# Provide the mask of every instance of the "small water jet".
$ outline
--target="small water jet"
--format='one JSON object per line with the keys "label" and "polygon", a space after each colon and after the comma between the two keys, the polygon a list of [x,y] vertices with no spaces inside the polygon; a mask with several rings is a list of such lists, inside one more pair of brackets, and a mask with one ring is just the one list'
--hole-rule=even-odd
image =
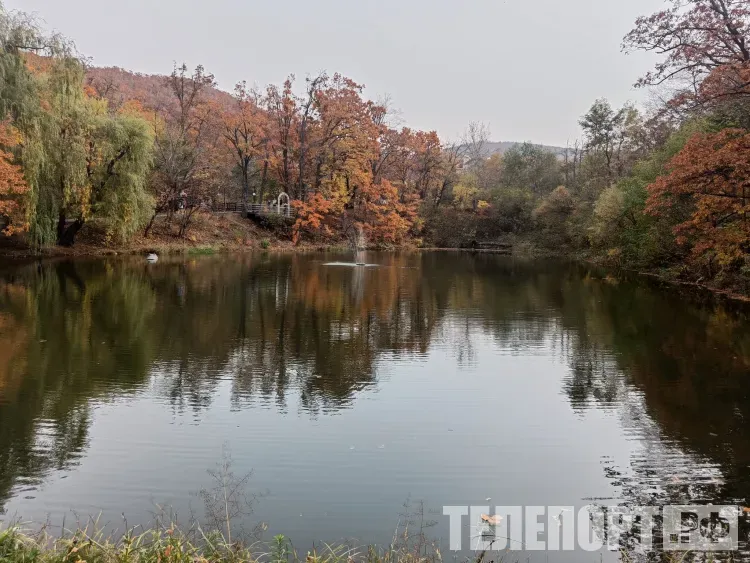
{"label": "small water jet", "polygon": [[354,253],[355,263],[358,266],[366,266],[365,256],[366,242],[366,238],[363,231],[362,226],[358,224],[354,224],[348,233],[349,244]]}
{"label": "small water jet", "polygon": [[330,262],[323,265],[330,266],[366,267],[376,267],[378,264],[369,264],[366,260],[366,253],[367,241],[361,225],[353,223],[345,231],[348,245],[353,252],[354,262]]}

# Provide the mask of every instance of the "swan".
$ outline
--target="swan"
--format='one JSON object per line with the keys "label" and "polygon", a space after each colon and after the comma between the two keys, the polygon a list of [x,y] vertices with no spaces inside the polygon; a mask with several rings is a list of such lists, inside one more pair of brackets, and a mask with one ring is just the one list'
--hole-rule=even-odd
{"label": "swan", "polygon": [[147,261],[150,262],[157,262],[158,260],[158,256],[156,253],[152,252],[147,255]]}

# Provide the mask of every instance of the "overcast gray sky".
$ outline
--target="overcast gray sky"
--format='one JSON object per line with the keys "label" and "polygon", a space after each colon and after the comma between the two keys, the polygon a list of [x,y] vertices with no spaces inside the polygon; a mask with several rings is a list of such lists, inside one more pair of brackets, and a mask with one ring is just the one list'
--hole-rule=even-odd
{"label": "overcast gray sky", "polygon": [[93,58],[95,65],[118,66],[139,72],[169,74],[174,61],[203,66],[215,75],[220,87],[229,91],[241,79],[260,86],[280,82],[291,72],[300,78],[318,71],[339,72],[365,84],[368,98],[389,94],[407,126],[422,129],[437,129],[443,138],[456,138],[471,120],[490,124],[493,140],[530,141],[561,145],[578,135],[577,119],[597,97],[606,97],[616,104],[644,99],[644,92],[631,88],[637,77],[650,67],[654,60],[645,54],[621,54],[620,41],[638,15],[655,11],[664,5],[664,0],[185,0],[4,0],[8,8],[37,13],[47,26],[73,39],[82,53]]}

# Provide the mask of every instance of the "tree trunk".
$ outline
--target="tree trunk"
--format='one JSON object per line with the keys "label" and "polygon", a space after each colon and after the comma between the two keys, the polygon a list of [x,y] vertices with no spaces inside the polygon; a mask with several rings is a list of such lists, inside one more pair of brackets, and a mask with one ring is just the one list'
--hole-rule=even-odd
{"label": "tree trunk", "polygon": [[[242,167],[243,193],[242,195],[243,203],[246,207],[249,199],[249,189],[250,185],[249,176],[249,168],[252,161],[248,158],[244,158]],[[225,193],[225,203],[226,201],[226,191]]]}
{"label": "tree trunk", "polygon": [[258,202],[262,203],[267,183],[269,162],[267,158],[264,161],[259,192],[259,196]]}
{"label": "tree trunk", "polygon": [[61,210],[59,214],[57,226],[57,237],[58,243],[62,239],[65,232],[66,221],[66,217],[65,212]]}
{"label": "tree trunk", "polygon": [[[62,235],[58,235],[58,245],[69,247],[74,245],[76,235],[80,231],[86,221],[81,218],[77,218],[71,225],[64,229]],[[60,227],[58,222],[58,232]]]}
{"label": "tree trunk", "polygon": [[304,173],[306,154],[306,116],[302,122],[300,130],[300,148],[298,164],[299,172],[298,184],[296,187],[296,194],[292,193],[292,197],[296,199],[301,199],[304,191]]}
{"label": "tree trunk", "polygon": [[283,180],[284,188],[287,193],[291,193],[290,175],[289,170],[289,159],[288,148],[284,147],[282,150],[283,170]]}
{"label": "tree trunk", "polygon": [[[322,158],[318,158],[316,167],[315,178],[314,191],[316,192],[320,190],[322,179],[322,167],[323,163],[321,159]],[[305,199],[305,194],[301,194],[302,199]]]}
{"label": "tree trunk", "polygon": [[154,211],[151,218],[144,231],[144,238],[148,238],[151,230],[154,224],[155,220],[157,216],[158,210],[154,210]]}

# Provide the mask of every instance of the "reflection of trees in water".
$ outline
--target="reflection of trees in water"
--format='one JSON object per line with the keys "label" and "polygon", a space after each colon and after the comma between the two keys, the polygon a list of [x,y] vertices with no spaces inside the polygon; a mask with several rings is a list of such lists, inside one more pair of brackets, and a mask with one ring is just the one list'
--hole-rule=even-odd
{"label": "reflection of trees in water", "polygon": [[[11,336],[11,358],[0,360],[0,365],[10,366],[0,374],[0,499],[4,498],[17,475],[25,476],[28,482],[34,482],[51,469],[60,469],[75,462],[86,442],[90,422],[89,401],[113,387],[125,393],[141,380],[146,370],[149,344],[145,323],[154,307],[154,294],[141,291],[138,282],[128,275],[122,276],[114,269],[100,265],[96,277],[81,276],[78,268],[68,264],[29,267],[0,283],[0,307],[4,312],[4,329],[19,330]],[[24,340],[22,347],[16,340],[22,336]]]}
{"label": "reflection of trees in water", "polygon": [[675,294],[654,292],[641,285],[622,283],[615,287],[601,280],[586,279],[584,283],[565,286],[565,307],[560,307],[562,327],[573,335],[566,351],[572,374],[565,388],[574,407],[607,406],[617,409],[627,432],[638,438],[642,448],[632,459],[629,473],[615,470],[617,484],[622,484],[624,497],[640,503],[747,502],[750,498],[750,427],[747,423],[750,412],[750,337],[743,314],[730,314],[722,307],[689,305]]}
{"label": "reflection of trees in water", "polygon": [[6,499],[13,484],[38,483],[49,471],[73,465],[86,445],[91,402],[134,392],[149,381],[160,398],[177,410],[201,411],[210,405],[220,380],[231,379],[233,407],[242,408],[252,398],[270,398],[283,407],[290,392],[298,393],[302,408],[312,411],[337,409],[350,404],[358,391],[375,382],[378,354],[426,348],[435,318],[432,309],[414,308],[410,297],[413,278],[399,273],[397,266],[363,272],[362,288],[353,293],[345,291],[352,272],[312,267],[309,259],[293,256],[276,258],[204,259],[148,266],[139,261],[57,263],[27,266],[7,273],[0,284],[0,500]]}
{"label": "reflection of trees in water", "polygon": [[[381,360],[424,353],[436,339],[450,344],[459,363],[474,363],[475,337],[481,332],[513,355],[558,350],[571,368],[562,386],[574,409],[617,408],[628,431],[641,432],[647,448],[665,440],[675,445],[662,451],[647,451],[632,463],[628,476],[611,466],[607,470],[634,499],[642,493],[631,488],[664,479],[649,461],[665,455],[663,467],[679,461],[676,454],[715,460],[726,480],[720,493],[728,498],[748,495],[747,467],[750,463],[748,414],[750,339],[741,320],[719,309],[694,307],[637,284],[612,285],[575,267],[523,264],[484,255],[388,255],[380,268],[325,268],[316,257],[299,255],[208,258],[146,265],[139,261],[63,263],[30,266],[8,272],[0,283],[0,502],[21,475],[37,481],[50,470],[74,464],[86,444],[91,400],[129,394],[150,381],[159,398],[176,410],[193,410],[197,416],[212,403],[220,380],[230,382],[232,408],[246,408],[260,400],[285,409],[292,393],[306,412],[325,412],[350,406],[359,392],[377,382],[377,366]],[[680,492],[680,482],[663,490]]]}

